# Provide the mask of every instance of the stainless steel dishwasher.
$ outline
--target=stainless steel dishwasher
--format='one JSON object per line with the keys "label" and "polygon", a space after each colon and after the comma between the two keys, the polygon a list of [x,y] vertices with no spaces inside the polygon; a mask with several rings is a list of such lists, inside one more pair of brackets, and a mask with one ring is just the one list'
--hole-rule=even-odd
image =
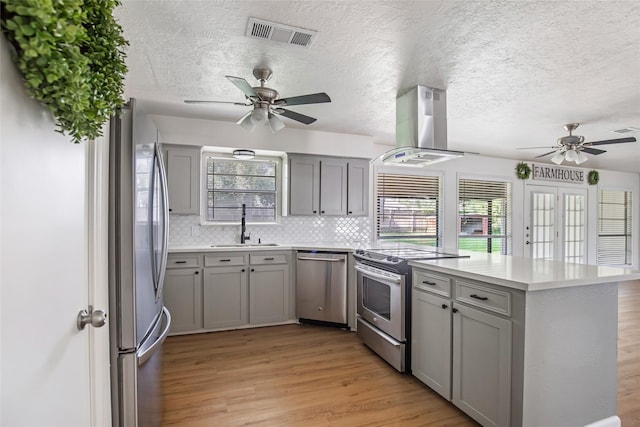
{"label": "stainless steel dishwasher", "polygon": [[335,326],[347,327],[347,254],[341,253],[310,251],[298,251],[296,262],[296,316],[301,321],[321,322]]}

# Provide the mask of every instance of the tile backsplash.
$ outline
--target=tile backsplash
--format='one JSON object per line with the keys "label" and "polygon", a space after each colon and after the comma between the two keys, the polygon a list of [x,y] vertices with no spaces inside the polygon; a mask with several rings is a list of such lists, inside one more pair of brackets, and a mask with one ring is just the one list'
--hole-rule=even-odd
{"label": "tile backsplash", "polygon": [[[280,224],[258,225],[247,224],[247,231],[252,239],[248,243],[257,243],[259,238],[264,243],[289,243],[322,241],[341,242],[348,242],[367,241],[371,240],[371,221],[369,217],[282,217]],[[200,215],[170,215],[169,245],[173,246],[239,243],[240,225],[200,225]]]}

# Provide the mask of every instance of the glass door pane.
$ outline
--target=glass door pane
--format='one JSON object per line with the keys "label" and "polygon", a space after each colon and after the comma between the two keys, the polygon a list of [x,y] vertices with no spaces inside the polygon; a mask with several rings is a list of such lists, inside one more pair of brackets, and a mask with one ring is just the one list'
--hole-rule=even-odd
{"label": "glass door pane", "polygon": [[556,210],[555,201],[556,197],[555,192],[550,193],[534,192],[531,195],[531,231],[530,236],[531,258],[554,259],[555,255],[555,235],[556,237],[555,220]]}
{"label": "glass door pane", "polygon": [[563,208],[564,258],[564,262],[581,263],[585,263],[585,211],[586,205],[585,201],[586,197],[582,194],[563,193]]}

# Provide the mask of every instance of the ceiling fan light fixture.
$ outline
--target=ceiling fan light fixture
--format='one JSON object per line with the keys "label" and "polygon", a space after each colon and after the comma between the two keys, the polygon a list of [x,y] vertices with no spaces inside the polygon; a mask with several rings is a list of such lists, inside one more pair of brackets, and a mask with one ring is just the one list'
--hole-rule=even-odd
{"label": "ceiling fan light fixture", "polygon": [[274,134],[285,127],[285,125],[282,120],[277,117],[277,116],[273,114],[269,114],[268,124],[270,129]]}
{"label": "ceiling fan light fixture", "polygon": [[250,131],[250,132],[254,130],[255,126],[251,118],[251,112],[250,112],[246,114],[236,123],[238,124],[243,128],[246,130]]}
{"label": "ceiling fan light fixture", "polygon": [[565,159],[568,161],[576,162],[578,157],[577,153],[576,152],[574,148],[567,150],[565,154]]}
{"label": "ceiling fan light fixture", "polygon": [[267,110],[262,108],[256,107],[251,113],[251,119],[253,123],[258,125],[263,124],[267,121]]}
{"label": "ceiling fan light fixture", "polygon": [[564,154],[561,152],[557,152],[550,160],[554,163],[558,165],[559,165],[563,162],[564,158]]}
{"label": "ceiling fan light fixture", "polygon": [[588,158],[585,154],[580,151],[577,151],[577,153],[575,163],[578,164],[584,163],[584,162],[588,160]]}
{"label": "ceiling fan light fixture", "polygon": [[253,150],[243,149],[238,149],[233,151],[233,157],[237,159],[243,160],[247,160],[252,159],[255,157],[255,153]]}

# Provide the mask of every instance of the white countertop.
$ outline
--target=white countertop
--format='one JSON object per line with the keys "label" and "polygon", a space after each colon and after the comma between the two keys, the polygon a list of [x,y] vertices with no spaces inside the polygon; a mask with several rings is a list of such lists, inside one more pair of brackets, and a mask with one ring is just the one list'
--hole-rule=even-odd
{"label": "white countertop", "polygon": [[494,254],[473,253],[470,258],[463,258],[445,259],[430,261],[409,260],[409,265],[418,268],[422,267],[434,271],[486,282],[526,291],[536,291],[569,287],[626,281],[640,279],[640,270],[581,264],[576,264]]}

